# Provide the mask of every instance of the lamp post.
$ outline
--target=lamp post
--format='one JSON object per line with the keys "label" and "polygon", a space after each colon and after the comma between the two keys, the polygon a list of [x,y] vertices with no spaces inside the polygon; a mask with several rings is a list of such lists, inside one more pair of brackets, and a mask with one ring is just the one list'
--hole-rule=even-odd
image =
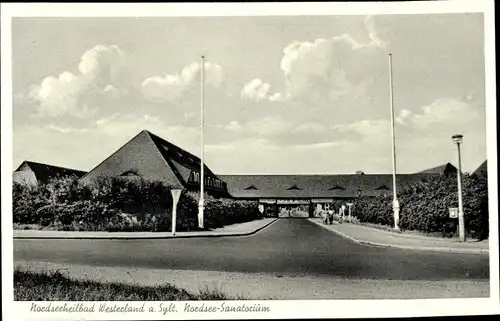
{"label": "lamp post", "polygon": [[462,191],[461,167],[461,156],[460,145],[463,141],[463,135],[456,135],[452,136],[453,142],[457,144],[458,156],[458,168],[457,172],[458,194],[458,212],[459,234],[459,238],[462,243],[466,241],[465,233],[464,214],[463,210]]}
{"label": "lamp post", "polygon": [[204,229],[204,186],[205,182],[204,175],[204,60],[205,56],[201,56],[201,88],[201,100],[200,109],[201,107],[200,125],[201,129],[200,140],[201,155],[200,160],[201,160],[200,165],[200,196],[198,208],[198,225],[200,229]]}
{"label": "lamp post", "polygon": [[393,202],[392,204],[394,216],[394,228],[397,232],[399,229],[399,203],[397,198],[396,175],[396,162],[395,139],[395,128],[394,115],[393,92],[392,67],[392,55],[390,52],[389,57],[389,78],[390,96],[391,128],[392,148],[393,182]]}

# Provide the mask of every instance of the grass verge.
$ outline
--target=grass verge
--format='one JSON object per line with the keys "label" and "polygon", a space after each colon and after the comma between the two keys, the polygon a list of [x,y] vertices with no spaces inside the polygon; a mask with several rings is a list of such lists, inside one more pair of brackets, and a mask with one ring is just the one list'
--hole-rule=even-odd
{"label": "grass verge", "polygon": [[[168,284],[153,286],[132,285],[121,283],[101,282],[86,280],[78,280],[70,278],[59,271],[41,272],[34,272],[17,267],[14,269],[14,300],[17,301],[175,301],[198,300],[233,300],[223,293],[221,289],[212,289],[207,286],[196,294],[191,293]],[[243,298],[233,298],[240,300]]]}

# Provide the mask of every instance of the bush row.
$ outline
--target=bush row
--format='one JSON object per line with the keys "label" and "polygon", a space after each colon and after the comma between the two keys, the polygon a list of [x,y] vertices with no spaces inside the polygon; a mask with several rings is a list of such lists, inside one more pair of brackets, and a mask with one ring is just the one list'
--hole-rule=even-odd
{"label": "bush row", "polygon": [[[62,230],[109,231],[171,231],[171,226],[172,203],[171,188],[161,183],[142,180],[132,180],[116,178],[102,178],[89,185],[82,184],[75,178],[68,177],[53,180],[46,184],[33,185],[14,183],[13,190],[13,213],[14,223],[23,224],[37,224]],[[259,211],[257,202],[239,201],[228,199],[218,199],[205,194],[205,215],[204,224],[207,229],[216,228],[230,224],[250,221],[263,217]],[[199,193],[183,191],[181,195],[177,209],[177,231],[183,231],[194,230],[198,228],[198,207]]]}
{"label": "bush row", "polygon": [[[413,184],[407,188],[398,192],[398,198],[400,205],[400,228],[404,230],[416,230],[428,233],[438,234],[448,237],[456,235],[458,219],[449,217],[449,207],[458,207],[457,183],[455,175],[444,175],[426,178],[420,182]],[[464,174],[462,185],[463,204],[466,232],[471,237],[481,239],[488,238],[489,227],[488,220],[488,194],[487,179]],[[361,222],[365,222],[393,226],[394,222],[392,207],[392,195],[377,197],[361,197],[354,202],[353,213]]]}

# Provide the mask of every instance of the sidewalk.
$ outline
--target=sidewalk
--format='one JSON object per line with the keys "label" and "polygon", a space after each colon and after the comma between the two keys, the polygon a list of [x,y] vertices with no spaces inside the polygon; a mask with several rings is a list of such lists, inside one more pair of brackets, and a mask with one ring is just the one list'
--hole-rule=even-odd
{"label": "sidewalk", "polygon": [[346,223],[329,225],[325,225],[320,218],[311,218],[310,221],[334,232],[357,243],[376,246],[402,248],[404,249],[434,251],[461,253],[489,254],[489,244],[488,240],[477,242],[472,240],[463,243],[454,238],[442,238],[419,235],[402,234],[354,224]]}
{"label": "sidewalk", "polygon": [[171,232],[97,232],[75,231],[32,230],[14,230],[13,235],[14,239],[158,239],[181,238],[204,237],[242,236],[251,235],[259,231],[268,226],[277,220],[277,218],[265,218],[249,222],[234,224],[208,231],[177,232],[173,236]]}

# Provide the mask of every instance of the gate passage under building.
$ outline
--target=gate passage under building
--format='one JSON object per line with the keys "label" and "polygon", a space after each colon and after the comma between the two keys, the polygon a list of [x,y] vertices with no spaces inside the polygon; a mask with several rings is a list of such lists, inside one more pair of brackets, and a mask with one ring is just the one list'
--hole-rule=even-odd
{"label": "gate passage under building", "polygon": [[260,199],[259,203],[264,206],[264,210],[274,210],[276,215],[286,216],[279,213],[289,212],[292,211],[295,213],[301,212],[302,213],[308,213],[304,216],[302,215],[299,217],[313,217],[317,214],[324,210],[328,211],[331,209],[333,200],[335,199],[270,199]]}

